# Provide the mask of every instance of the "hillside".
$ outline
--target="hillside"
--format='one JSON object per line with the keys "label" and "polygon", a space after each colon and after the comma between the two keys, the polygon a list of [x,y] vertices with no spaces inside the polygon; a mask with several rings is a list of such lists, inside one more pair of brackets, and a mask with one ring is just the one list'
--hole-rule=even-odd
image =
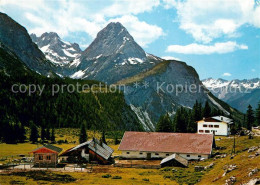
{"label": "hillside", "polygon": [[[66,79],[54,78],[48,78],[40,75],[30,70],[17,56],[1,43],[0,52],[0,75],[1,79],[0,86],[0,101],[1,105],[0,110],[0,128],[5,124],[13,122],[20,122],[24,125],[28,126],[30,121],[32,121],[38,125],[61,127],[79,127],[82,122],[87,122],[87,129],[112,130],[142,130],[142,129],[136,116],[125,102],[123,93],[119,91],[115,93],[110,93],[108,89],[107,93],[89,91],[88,93],[80,91],[80,92],[71,92],[66,89],[53,94],[53,84],[68,86],[70,84],[76,86],[77,83],[82,85],[86,84],[90,86],[94,84],[99,84],[99,81],[93,81]],[[37,87],[37,90],[31,94],[27,91],[23,93],[14,93],[11,90],[13,84],[26,84],[23,86],[27,88],[32,88],[34,83],[38,87],[44,87],[42,93]]]}
{"label": "hillside", "polygon": [[[160,169],[123,168],[105,165],[93,166],[93,171],[89,173],[77,171],[77,172],[65,170],[66,171],[58,172],[50,171],[47,177],[40,181],[40,182],[45,184],[64,183],[63,180],[55,181],[54,177],[58,174],[68,175],[76,179],[74,180],[76,181],[65,184],[106,184],[110,185],[119,184],[125,185],[126,184],[155,184],[166,185],[181,184],[197,184],[202,185],[209,184],[224,185],[228,179],[233,176],[237,179],[235,184],[245,184],[252,180],[260,178],[259,167],[260,169],[259,158],[260,156],[255,154],[260,152],[260,148],[248,153],[248,149],[252,147],[259,147],[260,137],[258,136],[254,137],[254,139],[248,139],[248,136],[236,137],[236,154],[231,159],[231,152],[233,145],[233,137],[216,137],[216,144],[220,149],[214,149],[212,158],[204,161],[193,161],[190,163],[188,168],[176,167],[167,167]],[[23,174],[12,172],[1,172],[0,179],[0,184],[11,184],[11,182],[26,182],[30,184],[35,184],[39,183],[39,180],[35,180],[34,176],[29,175],[32,173],[28,171]],[[11,155],[15,156],[35,149],[37,145],[27,143],[15,145],[0,144],[0,159],[3,159],[7,155]],[[67,131],[58,128],[56,136],[58,139],[61,132],[64,138],[68,139],[69,144],[65,144],[57,145],[65,150],[76,145],[69,143],[77,139],[77,133],[80,131],[71,132],[72,129],[66,129]],[[113,138],[108,137],[109,146],[115,149],[114,155],[120,155],[120,151],[118,151],[118,145],[112,144]],[[195,166],[208,166],[213,163],[212,167],[202,171],[196,172],[195,170]],[[233,170],[223,175],[229,165],[236,166]],[[254,169],[258,169],[258,171],[249,176],[249,173]],[[46,175],[42,177],[39,171],[37,178],[46,177]],[[122,179],[114,179],[113,176],[120,176]],[[108,178],[102,177],[108,174],[113,177]],[[148,161],[152,164],[159,161]],[[93,133],[88,133],[90,139]],[[9,160],[4,160],[0,163],[5,163]],[[96,136],[101,134],[96,132]],[[59,169],[63,170],[64,168]]]}

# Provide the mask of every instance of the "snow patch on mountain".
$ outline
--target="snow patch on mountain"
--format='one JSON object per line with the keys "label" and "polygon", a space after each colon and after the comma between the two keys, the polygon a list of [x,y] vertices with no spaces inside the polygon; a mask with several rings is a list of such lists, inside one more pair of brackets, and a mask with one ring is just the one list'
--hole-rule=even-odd
{"label": "snow patch on mountain", "polygon": [[142,111],[141,107],[136,107],[132,104],[130,104],[131,109],[134,111],[142,125],[143,125],[144,129],[150,131],[148,130],[153,130],[154,132],[155,128],[155,127],[152,122],[150,118],[148,113],[146,111]]}
{"label": "snow patch on mountain", "polygon": [[81,70],[80,70],[76,72],[72,75],[69,77],[76,79],[82,78],[85,74],[85,72]]}
{"label": "snow patch on mountain", "polygon": [[82,52],[78,44],[74,43],[70,43],[63,40],[59,37],[57,33],[51,32],[47,33],[43,33],[40,37],[38,37],[34,34],[30,35],[33,41],[34,42],[38,45],[39,49],[45,54],[46,58],[52,62],[54,64],[60,66],[65,66],[71,63],[75,58],[80,56],[81,52]]}

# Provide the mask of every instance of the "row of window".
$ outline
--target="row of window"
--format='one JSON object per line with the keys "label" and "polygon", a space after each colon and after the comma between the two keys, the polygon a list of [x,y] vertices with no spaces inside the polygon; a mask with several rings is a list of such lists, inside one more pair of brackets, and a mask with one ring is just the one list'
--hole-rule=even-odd
{"label": "row of window", "polygon": [[[160,154],[158,153],[153,153],[158,156]],[[190,157],[189,153],[188,155],[187,153],[186,157]],[[143,155],[143,152],[138,153],[141,155]],[[201,155],[198,155],[198,158],[201,158]],[[166,156],[169,156],[168,152],[167,154],[166,152]],[[125,152],[128,154],[130,154],[130,152]]]}
{"label": "row of window", "polygon": [[209,125],[203,124],[203,127],[207,127],[210,126],[208,127],[213,128],[214,127],[215,128],[219,128],[219,125]]}
{"label": "row of window", "polygon": [[[153,154],[158,156],[159,154],[160,153],[155,153]],[[143,152],[140,152],[139,155],[143,155]],[[126,154],[130,154],[130,152],[126,152]],[[169,154],[164,154],[167,156],[169,156]]]}
{"label": "row of window", "polygon": [[[46,160],[51,160],[51,156],[49,155],[47,155],[46,158]],[[39,160],[43,160],[43,155],[39,155]]]}
{"label": "row of window", "polygon": [[[215,132],[216,134],[217,130],[205,130],[205,133]],[[204,133],[204,130],[199,130],[199,133]]]}
{"label": "row of window", "polygon": [[[186,157],[190,157],[189,153],[188,155],[187,153]],[[198,158],[201,158],[201,155],[198,155]]]}

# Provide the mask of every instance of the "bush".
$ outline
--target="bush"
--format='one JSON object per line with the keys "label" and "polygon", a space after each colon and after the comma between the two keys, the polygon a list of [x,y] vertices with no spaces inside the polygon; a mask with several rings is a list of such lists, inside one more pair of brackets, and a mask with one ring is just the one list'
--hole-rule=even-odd
{"label": "bush", "polygon": [[145,181],[149,181],[149,179],[147,178],[145,178],[141,180]]}
{"label": "bush", "polygon": [[172,177],[169,175],[164,175],[164,179],[170,178],[169,179]]}
{"label": "bush", "polygon": [[113,176],[112,179],[122,179],[122,177],[120,176]]}
{"label": "bush", "polygon": [[102,178],[110,178],[112,176],[109,174],[105,174],[107,175],[103,175]]}

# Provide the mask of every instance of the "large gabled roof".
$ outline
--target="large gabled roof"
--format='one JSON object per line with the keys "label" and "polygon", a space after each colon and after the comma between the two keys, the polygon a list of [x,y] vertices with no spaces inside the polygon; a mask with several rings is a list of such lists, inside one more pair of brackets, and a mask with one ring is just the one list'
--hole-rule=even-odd
{"label": "large gabled roof", "polygon": [[31,153],[33,153],[40,149],[45,148],[46,148],[53,151],[57,153],[60,153],[62,150],[63,149],[50,144],[46,144],[48,145],[44,145],[33,150]]}
{"label": "large gabled roof", "polygon": [[134,151],[157,152],[181,153],[207,154],[211,154],[213,142],[213,134],[206,134],[184,133],[173,133],[151,132],[129,132],[125,132],[119,147],[119,150],[124,151]]}

